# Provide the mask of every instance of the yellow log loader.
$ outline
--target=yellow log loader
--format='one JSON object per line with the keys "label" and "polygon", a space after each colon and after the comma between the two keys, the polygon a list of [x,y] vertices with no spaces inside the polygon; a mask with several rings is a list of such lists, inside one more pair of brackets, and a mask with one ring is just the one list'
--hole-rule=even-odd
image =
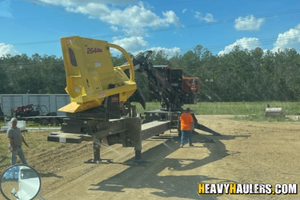
{"label": "yellow log loader", "polygon": [[[152,51],[143,52],[132,58],[122,47],[100,40],[85,38],[77,36],[61,38],[61,44],[63,55],[67,81],[66,92],[70,95],[71,103],[59,109],[59,111],[67,112],[60,132],[52,132],[48,137],[48,141],[75,143],[79,143],[83,140],[92,140],[94,143],[94,158],[87,161],[91,163],[110,162],[110,160],[100,159],[100,144],[103,142],[109,145],[120,143],[125,147],[135,147],[135,156],[134,163],[143,163],[141,159],[141,141],[150,137],[164,132],[171,129],[178,129],[179,125],[179,118],[184,104],[196,104],[200,90],[200,81],[198,77],[183,77],[183,69],[175,69],[167,65],[152,65],[149,61]],[[149,89],[151,97],[161,102],[161,108],[157,110],[145,112],[146,116],[145,123],[141,124],[141,119],[136,115],[135,108],[130,102],[137,101],[145,108],[146,105],[144,96],[135,81],[135,72],[143,73],[149,85]],[[119,50],[128,61],[120,66],[114,66],[112,60],[110,49]],[[198,123],[195,117],[195,128],[209,132],[216,136],[220,134]]]}

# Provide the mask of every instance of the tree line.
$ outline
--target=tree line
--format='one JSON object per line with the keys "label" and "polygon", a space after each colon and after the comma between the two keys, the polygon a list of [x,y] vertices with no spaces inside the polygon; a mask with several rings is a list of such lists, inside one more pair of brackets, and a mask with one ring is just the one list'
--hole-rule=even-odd
{"label": "tree line", "polygon": [[[182,55],[176,54],[171,57],[164,51],[154,52],[150,60],[154,65],[169,65],[175,68],[183,68],[185,77],[199,77],[201,81],[201,88],[200,101],[260,101],[300,101],[300,54],[294,49],[286,49],[281,51],[273,52],[269,50],[265,51],[261,48],[257,48],[253,50],[241,49],[237,46],[229,53],[220,55],[214,55],[207,49],[198,44],[193,50],[188,51]],[[63,58],[50,55],[43,55],[35,54],[29,57],[25,54],[20,55],[6,55],[0,58],[0,94],[60,94],[65,93],[66,82],[65,71],[63,64]],[[144,92],[146,98],[148,98],[147,83],[143,77],[137,73],[136,78],[137,83]],[[114,65],[121,65],[126,61],[123,55],[112,57]]]}

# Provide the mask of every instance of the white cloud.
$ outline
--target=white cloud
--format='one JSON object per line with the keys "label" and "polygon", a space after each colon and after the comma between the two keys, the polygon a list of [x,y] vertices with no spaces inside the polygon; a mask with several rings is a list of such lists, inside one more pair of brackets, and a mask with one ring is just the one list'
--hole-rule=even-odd
{"label": "white cloud", "polygon": [[128,5],[125,9],[121,9],[108,5],[113,4],[121,3],[126,4],[136,2],[132,0],[123,1],[119,0],[111,0],[101,1],[101,3],[97,0],[85,0],[87,1],[79,0],[39,0],[45,3],[65,6],[67,11],[77,13],[85,14],[91,16],[96,17],[103,21],[115,26],[120,26],[126,29],[142,29],[146,27],[155,28],[167,27],[171,25],[175,25],[177,27],[182,27],[178,17],[173,11],[167,11],[162,13],[162,16],[159,16],[150,10],[146,8],[142,2],[140,2],[136,5]]}
{"label": "white cloud", "polygon": [[136,53],[140,51],[149,44],[143,39],[143,37],[138,36],[140,37],[133,37],[118,39],[119,38],[114,38],[112,43],[122,47],[124,49],[128,52],[129,52],[135,55]]}
{"label": "white cloud", "polygon": [[278,49],[280,49],[282,50],[286,48],[295,48],[299,53],[300,51],[300,24],[299,24],[293,29],[291,29],[283,33],[281,33],[279,34],[277,39],[274,45],[273,51],[278,51]]}
{"label": "white cloud", "polygon": [[[157,52],[162,50],[163,51],[169,56],[172,56],[176,54],[176,53],[180,53],[180,48],[176,47],[172,48],[156,47],[147,48],[148,44],[148,42],[143,39],[144,38],[139,36],[137,37],[132,37],[120,39],[116,38],[115,37],[112,43],[122,47],[124,49],[128,52],[134,55],[136,55],[140,52],[142,52],[146,50],[144,49],[156,51]],[[120,52],[113,49],[111,51],[114,55],[114,53],[119,54]]]}
{"label": "white cloud", "polygon": [[196,16],[194,17],[200,20],[206,21],[207,23],[212,22],[214,22],[215,21],[212,14],[208,13],[207,12],[205,16],[203,16],[201,12],[196,12],[194,16]]}
{"label": "white cloud", "polygon": [[161,18],[154,13],[147,9],[141,4],[127,7],[123,10],[117,9],[111,10],[107,5],[101,4],[89,3],[89,4],[75,8],[67,8],[68,11],[72,12],[92,15],[97,17],[101,20],[108,23],[113,25],[117,25],[129,28],[144,27],[150,27],[157,28],[170,26],[168,25],[173,24],[179,28],[181,25],[179,19],[173,11],[162,12],[163,18]]}
{"label": "white cloud", "polygon": [[265,19],[263,18],[256,18],[252,15],[244,17],[240,17],[236,19],[235,20],[235,29],[240,31],[241,30],[259,30],[262,24],[264,23]]}
{"label": "white cloud", "polygon": [[118,27],[114,26],[111,26],[110,29],[114,31],[118,31]]}
{"label": "white cloud", "polygon": [[[113,43],[123,47],[127,51],[135,55],[137,53],[147,48],[148,42],[143,39],[148,36],[149,29],[155,29],[166,28],[170,26],[181,27],[185,27],[180,22],[179,17],[171,9],[158,14],[152,11],[153,7],[150,6],[149,3],[135,0],[35,0],[41,3],[51,5],[62,6],[66,11],[76,13],[84,14],[92,18],[97,18],[107,23],[112,31],[124,31],[123,36],[126,38],[117,37],[113,38]],[[172,49],[165,49],[171,52],[177,50],[176,48]],[[116,51],[112,49],[112,53],[116,53]]]}
{"label": "white cloud", "polygon": [[20,53],[16,50],[15,49],[13,46],[14,45],[8,44],[0,43],[0,57],[1,57],[8,54],[13,55],[19,54]]}
{"label": "white cloud", "polygon": [[9,0],[5,0],[1,2],[0,3],[0,17],[13,18],[12,13],[12,11],[10,7],[11,1]]}
{"label": "white cloud", "polygon": [[242,49],[246,49],[250,50],[254,49],[258,47],[261,47],[261,44],[258,38],[248,38],[244,37],[244,38],[236,40],[236,42],[225,47],[225,49],[219,52],[218,55],[226,54],[230,52],[234,49],[235,46],[239,46],[241,50]]}
{"label": "white cloud", "polygon": [[185,13],[187,10],[188,9],[184,9],[183,8],[182,13]]}

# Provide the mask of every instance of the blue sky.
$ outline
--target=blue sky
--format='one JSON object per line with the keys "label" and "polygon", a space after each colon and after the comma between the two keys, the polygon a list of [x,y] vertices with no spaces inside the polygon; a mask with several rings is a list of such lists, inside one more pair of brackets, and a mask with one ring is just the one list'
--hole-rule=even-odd
{"label": "blue sky", "polygon": [[129,52],[134,54],[148,49],[157,50],[164,50],[170,56],[177,52],[182,54],[200,44],[216,55],[230,52],[235,45],[250,49],[260,47],[265,50],[274,50],[289,48],[294,48],[300,53],[300,0],[163,0],[140,1],[132,0],[0,0],[0,56],[4,54],[25,54],[29,56],[33,54],[62,56],[60,42],[60,38],[74,35],[103,40],[119,45]]}

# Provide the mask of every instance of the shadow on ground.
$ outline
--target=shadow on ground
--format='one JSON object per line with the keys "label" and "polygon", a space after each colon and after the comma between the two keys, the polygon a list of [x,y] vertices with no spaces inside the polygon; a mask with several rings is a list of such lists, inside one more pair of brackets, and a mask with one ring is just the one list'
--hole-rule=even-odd
{"label": "shadow on ground", "polygon": [[[229,155],[224,144],[220,140],[231,140],[236,138],[237,136],[204,136],[198,133],[195,134],[193,139],[194,143],[200,142],[201,143],[205,142],[203,148],[207,148],[210,152],[208,157],[196,159],[183,159],[165,158],[170,154],[177,150],[179,147],[179,137],[173,137],[159,136],[154,138],[160,139],[165,138],[167,141],[159,145],[142,153],[142,157],[151,162],[149,166],[132,166],[116,175],[100,182],[92,185],[94,187],[89,190],[121,192],[127,192],[123,190],[127,188],[141,189],[146,188],[159,190],[151,193],[161,197],[174,197],[188,199],[198,199],[202,197],[198,193],[198,183],[209,182],[235,182],[232,180],[226,180],[199,174],[200,175],[176,175],[160,176],[157,174],[166,169],[174,172],[174,174],[179,171],[185,171],[197,168],[222,159]],[[205,195],[205,199],[217,199],[218,195]],[[238,136],[240,137],[250,137],[248,136]],[[208,141],[215,141],[213,142],[207,142]]]}

